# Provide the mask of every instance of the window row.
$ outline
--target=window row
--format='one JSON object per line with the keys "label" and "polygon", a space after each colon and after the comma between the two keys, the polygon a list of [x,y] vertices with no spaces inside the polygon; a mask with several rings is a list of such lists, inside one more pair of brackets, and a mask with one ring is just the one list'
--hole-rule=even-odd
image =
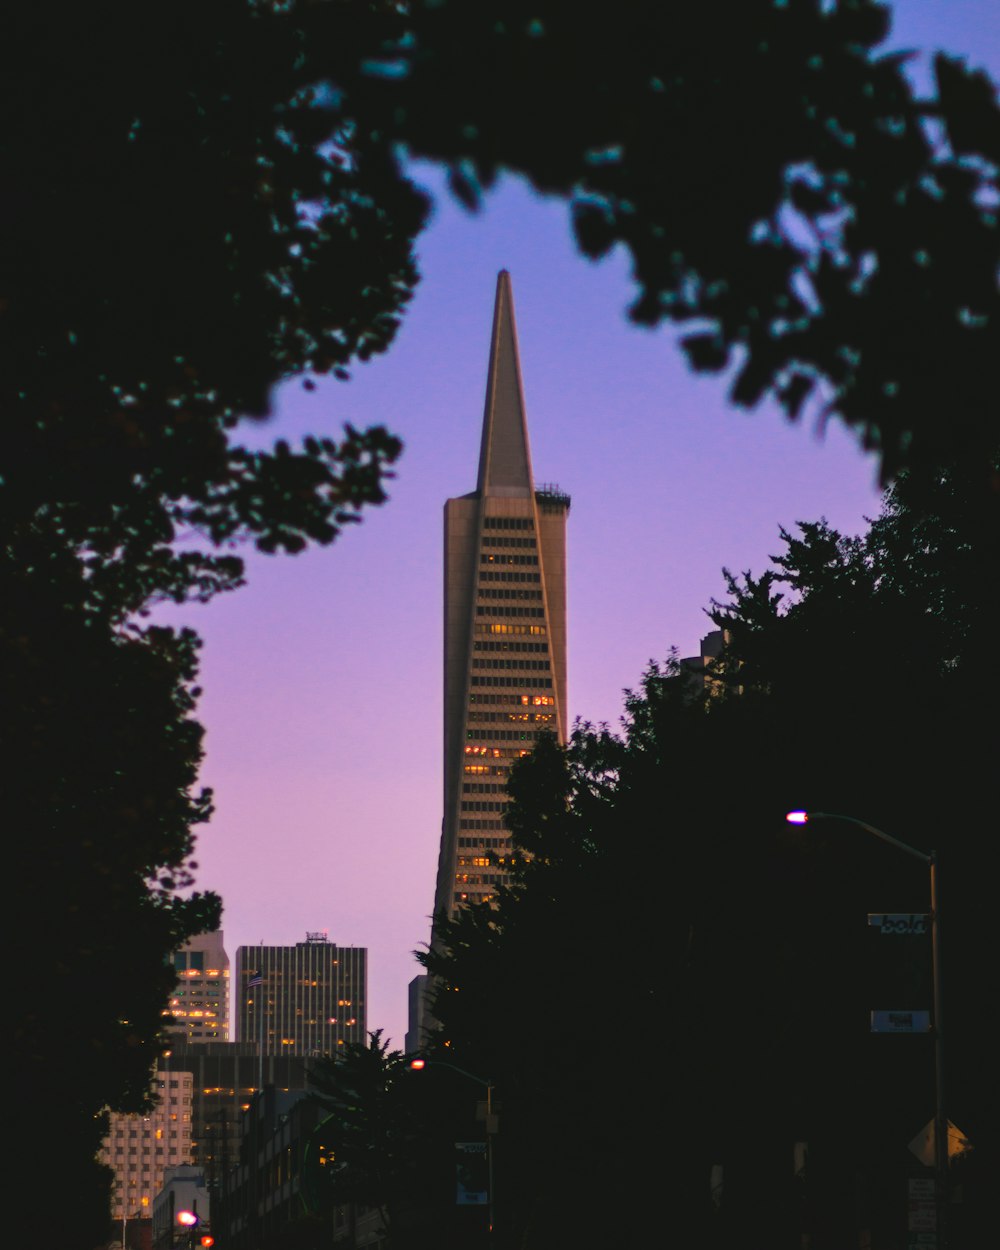
{"label": "window row", "polygon": [[480,559],[480,564],[496,566],[500,565],[513,566],[538,566],[539,560],[537,555],[501,555],[482,553]]}
{"label": "window row", "polygon": [[511,846],[511,840],[508,836],[504,838],[488,837],[478,838],[458,838],[458,844],[459,848],[484,848],[510,851]]}
{"label": "window row", "polygon": [[465,757],[482,757],[500,760],[526,756],[530,754],[530,749],[526,748],[517,749],[513,748],[482,745],[466,745],[464,751]]}
{"label": "window row", "polygon": [[491,742],[500,741],[518,741],[533,742],[536,738],[536,731],[528,729],[518,729],[512,730],[492,728],[488,729],[473,729],[467,731],[467,739],[487,739]]}
{"label": "window row", "polygon": [[479,670],[485,669],[539,671],[545,672],[550,671],[550,663],[548,659],[509,658],[478,658],[475,663],[475,667]]}
{"label": "window row", "polygon": [[476,606],[476,616],[511,616],[544,618],[545,613],[543,607],[530,607],[518,605],[514,606],[488,605],[490,606]]}
{"label": "window row", "polygon": [[484,642],[476,641],[473,648],[475,652],[484,653],[512,652],[519,653],[535,653],[548,654],[548,642]]}
{"label": "window row", "polygon": [[513,712],[486,712],[474,707],[469,710],[468,724],[503,723],[517,722],[522,723],[550,723],[554,718],[554,713],[534,713],[525,711]]}
{"label": "window row", "polygon": [[459,830],[493,830],[498,832],[502,832],[504,827],[499,819],[495,819],[478,817],[462,818],[459,823]]}
{"label": "window row", "polygon": [[463,873],[456,873],[456,884],[465,885],[495,885],[501,883],[505,880],[505,876],[501,874],[497,874],[479,873],[475,874]]}
{"label": "window row", "polygon": [[536,549],[535,537],[509,537],[491,534],[484,534],[483,541],[484,546],[499,548],[525,548]]}
{"label": "window row", "polygon": [[506,777],[509,771],[507,767],[502,765],[470,764],[466,764],[463,770],[465,774],[476,775],[488,775]]}
{"label": "window row", "polygon": [[491,799],[487,800],[463,800],[460,805],[461,812],[491,812],[501,814],[505,811],[508,805],[498,799]]}
{"label": "window row", "polygon": [[485,570],[480,573],[480,582],[505,582],[533,584],[540,584],[540,573],[524,571],[505,571]]}
{"label": "window row", "polygon": [[528,589],[512,589],[500,587],[484,587],[480,586],[478,592],[478,601],[507,600],[514,600],[526,602],[542,602],[542,595],[540,590]]}
{"label": "window row", "polygon": [[463,783],[462,790],[463,793],[479,793],[506,794],[506,784],[493,782],[487,783],[474,782],[470,783]]}
{"label": "window row", "polygon": [[476,636],[517,635],[546,636],[546,627],[537,625],[525,625],[494,623],[490,624],[477,623],[476,628]]}
{"label": "window row", "polygon": [[544,695],[495,694],[473,693],[469,697],[470,709],[485,705],[493,706],[516,707],[545,706],[554,705],[554,696]]}
{"label": "window row", "polygon": [[[473,686],[519,687],[526,684],[525,679],[516,677],[488,676],[472,675],[469,682]],[[552,678],[534,677],[530,679],[532,685],[544,688],[552,688]]]}
{"label": "window row", "polygon": [[514,517],[486,516],[483,521],[484,529],[517,530],[533,530],[534,526],[533,518],[527,517]]}

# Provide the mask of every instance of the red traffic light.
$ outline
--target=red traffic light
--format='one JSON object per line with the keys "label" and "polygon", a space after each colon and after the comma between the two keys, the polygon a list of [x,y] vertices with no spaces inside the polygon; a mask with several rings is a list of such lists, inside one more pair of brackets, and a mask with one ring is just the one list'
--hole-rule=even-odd
{"label": "red traffic light", "polygon": [[426,1061],[421,1058],[416,1058],[411,1061],[410,1066],[412,1070],[421,1070],[426,1066]]}
{"label": "red traffic light", "polygon": [[214,1237],[210,1235],[205,1235],[201,1237],[200,1244],[204,1247],[212,1247],[214,1244]]}

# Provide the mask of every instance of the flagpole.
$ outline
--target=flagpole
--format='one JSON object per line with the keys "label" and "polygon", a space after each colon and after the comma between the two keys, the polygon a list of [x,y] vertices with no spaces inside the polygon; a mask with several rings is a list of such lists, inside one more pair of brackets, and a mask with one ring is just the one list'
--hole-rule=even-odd
{"label": "flagpole", "polygon": [[[263,1061],[264,1049],[263,1003],[261,1003],[259,1010],[258,1065],[258,1088],[262,1093],[263,1085],[263,1073],[264,1065]],[[262,993],[263,987],[258,985],[258,992]]]}
{"label": "flagpole", "polygon": [[259,966],[256,975],[259,981],[256,991],[255,1000],[258,1004],[258,1088],[262,1097],[264,1064],[264,1023],[263,996],[264,992],[263,979],[263,967]]}
{"label": "flagpole", "polygon": [[252,1002],[257,1021],[258,1067],[258,1089],[263,1089],[264,1063],[264,976],[263,965],[261,961],[256,970],[251,971],[246,983],[246,993],[253,991],[253,999],[247,1002]]}

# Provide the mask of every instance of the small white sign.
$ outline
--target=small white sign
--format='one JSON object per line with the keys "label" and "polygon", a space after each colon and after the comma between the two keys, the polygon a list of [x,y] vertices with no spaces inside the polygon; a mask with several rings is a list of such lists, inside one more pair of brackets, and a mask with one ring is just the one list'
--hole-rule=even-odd
{"label": "small white sign", "polygon": [[871,1033],[926,1033],[930,1031],[930,1012],[926,1010],[872,1010],[871,1015]]}
{"label": "small white sign", "polygon": [[934,1201],[912,1201],[908,1204],[907,1221],[907,1232],[928,1232],[935,1231],[937,1227],[937,1215]]}
{"label": "small white sign", "polygon": [[869,926],[878,928],[882,934],[920,936],[927,933],[929,916],[925,914],[889,913],[876,913],[867,915]]}

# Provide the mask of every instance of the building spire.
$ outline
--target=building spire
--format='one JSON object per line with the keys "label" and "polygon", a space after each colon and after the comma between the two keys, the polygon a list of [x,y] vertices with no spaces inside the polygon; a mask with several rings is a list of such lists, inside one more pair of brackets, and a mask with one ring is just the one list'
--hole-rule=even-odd
{"label": "building spire", "polygon": [[480,495],[532,498],[533,481],[517,340],[510,273],[501,269],[497,281],[477,490]]}

